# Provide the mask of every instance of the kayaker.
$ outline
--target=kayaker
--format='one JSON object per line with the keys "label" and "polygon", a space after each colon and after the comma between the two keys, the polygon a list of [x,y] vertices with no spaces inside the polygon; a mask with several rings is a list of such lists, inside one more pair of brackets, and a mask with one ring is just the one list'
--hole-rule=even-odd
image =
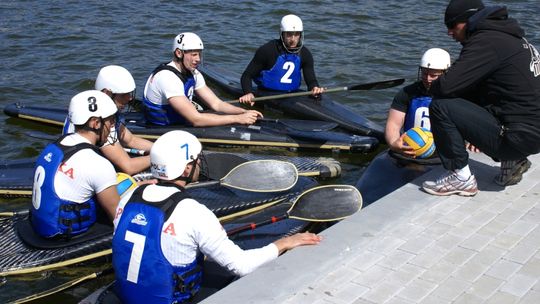
{"label": "kayaker", "polygon": [[275,259],[280,253],[298,246],[319,244],[321,237],[311,233],[300,233],[280,239],[264,247],[251,250],[242,250],[230,240],[215,215],[205,206],[190,198],[184,191],[184,187],[189,183],[198,179],[200,167],[201,145],[197,138],[184,131],[170,131],[157,139],[151,150],[151,169],[153,176],[160,180],[158,184],[142,186],[125,195],[119,204],[114,222],[116,230],[113,239],[113,265],[115,272],[118,295],[123,303],[178,303],[186,301],[195,295],[200,288],[202,271],[201,264],[205,255],[235,274],[241,276],[249,273],[261,265]]}
{"label": "kayaker", "polygon": [[300,87],[302,78],[301,71],[302,70],[307,89],[311,91],[313,96],[318,96],[324,92],[324,89],[319,86],[314,69],[314,61],[311,53],[308,48],[304,46],[304,42],[303,25],[302,21],[298,16],[290,14],[283,17],[280,23],[280,38],[269,41],[258,49],[253,58],[241,76],[241,84],[244,94],[239,100],[240,102],[253,105],[254,93],[253,95],[252,80],[256,83],[259,89],[286,92],[297,91]]}
{"label": "kayaker", "polygon": [[430,119],[437,149],[443,165],[449,171],[436,180],[423,182],[422,188],[427,192],[436,195],[446,195],[455,194],[471,196],[478,192],[477,182],[468,165],[468,153],[463,143],[468,141],[474,150],[478,150],[501,162],[500,173],[495,177],[495,182],[502,186],[517,184],[531,165],[526,156],[540,152],[540,56],[537,50],[524,36],[524,31],[515,19],[509,18],[507,8],[503,6],[485,7],[481,0],[451,0],[446,8],[444,21],[450,36],[463,46],[459,57],[443,76],[432,83],[430,91],[435,97],[430,106]]}
{"label": "kayaker", "polygon": [[[145,156],[131,157],[124,149],[124,147],[136,149],[142,151],[149,151],[153,143],[131,133],[127,127],[123,124],[123,118],[120,112],[134,99],[136,86],[133,78],[129,71],[123,67],[115,65],[104,66],[99,72],[95,84],[95,89],[108,95],[115,103],[118,109],[116,123],[111,130],[108,140],[100,148],[103,155],[113,163],[119,171],[132,175],[139,173],[149,168],[150,164],[149,156]],[[67,118],[64,124],[63,134],[74,133],[74,127]]]}
{"label": "kayaker", "polygon": [[[151,74],[146,83],[143,101],[147,123],[159,125],[186,124],[197,127],[236,124],[250,125],[256,122],[257,118],[262,117],[260,112],[252,110],[246,110],[224,102],[214,94],[212,90],[206,85],[203,75],[196,69],[202,60],[203,43],[199,36],[193,33],[186,32],[178,34],[174,39],[172,50],[173,58],[171,62],[159,65]],[[200,100],[205,103],[208,108],[218,113],[199,112],[204,109],[193,100],[194,94]]]}
{"label": "kayaker", "polygon": [[421,127],[431,131],[429,116],[429,104],[431,103],[432,97],[428,92],[432,82],[445,72],[451,66],[451,60],[448,52],[440,48],[431,48],[424,53],[420,61],[417,81],[401,89],[394,98],[389,111],[385,131],[385,138],[387,143],[392,151],[409,156],[414,156],[413,148],[404,144],[403,140],[404,132],[414,127]]}
{"label": "kayaker", "polygon": [[30,219],[35,232],[45,238],[58,237],[69,238],[87,231],[96,221],[98,205],[105,211],[111,221],[114,216],[119,197],[116,187],[117,182],[116,173],[112,164],[100,154],[98,147],[106,141],[115,123],[117,107],[108,95],[96,90],[90,90],[79,93],[72,98],[69,107],[69,119],[75,126],[75,132],[61,137],[57,142],[49,144],[37,158],[33,187],[31,213]]}

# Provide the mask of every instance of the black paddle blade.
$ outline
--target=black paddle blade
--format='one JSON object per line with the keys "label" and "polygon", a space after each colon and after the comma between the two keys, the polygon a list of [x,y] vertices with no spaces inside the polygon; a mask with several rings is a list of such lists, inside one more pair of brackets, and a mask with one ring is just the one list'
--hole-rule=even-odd
{"label": "black paddle blade", "polygon": [[248,161],[247,159],[240,156],[234,154],[224,153],[209,153],[203,151],[203,159],[201,171],[201,174],[209,180],[219,180],[228,174],[231,170],[239,165]]}
{"label": "black paddle blade", "polygon": [[254,192],[276,192],[288,190],[294,186],[298,179],[298,172],[296,166],[289,162],[274,160],[256,160],[243,163],[239,165],[232,170],[221,180],[221,184],[233,188]]}
{"label": "black paddle blade", "polygon": [[405,80],[405,79],[400,78],[402,79],[395,79],[391,80],[368,83],[357,85],[350,87],[348,87],[348,90],[377,90],[389,88],[397,86],[403,84]]}
{"label": "black paddle blade", "polygon": [[280,124],[288,128],[293,130],[318,132],[319,131],[328,131],[335,128],[339,125],[334,122],[321,121],[311,120],[285,119],[260,118],[258,121],[264,123],[276,124],[274,123]]}
{"label": "black paddle blade", "polygon": [[289,211],[289,217],[303,220],[314,221],[331,221],[340,220],[349,216],[357,212],[362,206],[362,197],[360,193],[355,187],[348,185],[326,185],[313,188],[305,192],[297,198],[295,202]]}
{"label": "black paddle blade", "polygon": [[334,129],[339,125],[337,123],[333,122],[320,121],[308,120],[283,119],[282,119],[277,120],[288,128],[303,131],[311,131],[315,132],[320,131],[328,131]]}

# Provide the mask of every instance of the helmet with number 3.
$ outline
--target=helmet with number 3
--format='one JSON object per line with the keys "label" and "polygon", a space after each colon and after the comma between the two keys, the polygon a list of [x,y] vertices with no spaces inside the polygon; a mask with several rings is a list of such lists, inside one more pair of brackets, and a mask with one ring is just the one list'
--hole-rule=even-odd
{"label": "helmet with number 3", "polygon": [[198,139],[193,135],[184,131],[176,130],[165,133],[156,140],[151,149],[150,154],[151,169],[152,175],[156,178],[166,180],[172,180],[176,179],[182,175],[187,165],[193,161],[197,160],[202,150],[202,146]]}
{"label": "helmet with number 3", "polygon": [[106,118],[114,115],[117,111],[117,107],[111,98],[104,93],[96,90],[89,90],[76,94],[71,100],[69,107],[69,120],[75,125],[83,125],[92,117]]}
{"label": "helmet with number 3", "polygon": [[183,32],[185,33],[181,33],[174,38],[173,47],[173,52],[175,52],[177,48],[183,51],[198,50],[202,50],[205,48],[201,39],[197,34],[189,32]]}

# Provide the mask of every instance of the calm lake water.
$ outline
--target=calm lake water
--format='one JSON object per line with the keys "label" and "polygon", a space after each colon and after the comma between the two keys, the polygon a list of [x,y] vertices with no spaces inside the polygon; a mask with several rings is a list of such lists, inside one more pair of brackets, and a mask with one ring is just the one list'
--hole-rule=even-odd
{"label": "calm lake water", "polygon": [[[305,44],[313,52],[319,83],[328,88],[402,77],[409,82],[416,80],[418,63],[422,53],[428,48],[439,47],[447,49],[454,59],[458,57],[460,46],[447,36],[442,20],[447,1],[424,0],[378,1],[292,1],[288,4],[277,0],[257,1],[113,1],[16,1],[3,0],[0,6],[0,106],[21,101],[27,103],[56,106],[67,106],[71,97],[80,91],[93,88],[93,82],[100,68],[110,64],[123,65],[133,74],[138,87],[137,94],[140,99],[147,76],[158,63],[170,60],[172,38],[180,32],[191,31],[200,35],[205,44],[204,61],[218,64],[240,74],[250,60],[257,47],[270,39],[278,38],[280,17],[293,12],[304,20]],[[5,117],[0,120],[0,156],[9,159],[36,156],[47,142],[29,137],[28,131],[37,130],[55,134],[56,129]],[[94,268],[77,268],[33,276],[10,278],[0,288],[0,302],[26,295],[31,290],[39,291],[72,278],[91,272]],[[384,125],[388,107],[398,88],[379,91],[337,93],[332,96],[373,120]],[[485,1],[486,4],[505,4],[526,31],[528,40],[540,48],[540,29],[537,0],[512,0],[508,1]],[[353,184],[359,177],[363,166],[372,156],[345,154],[333,155],[344,163],[344,177],[339,181]],[[76,288],[43,302],[75,303],[100,284],[96,282]],[[1,209],[21,207],[24,200],[3,200]]]}

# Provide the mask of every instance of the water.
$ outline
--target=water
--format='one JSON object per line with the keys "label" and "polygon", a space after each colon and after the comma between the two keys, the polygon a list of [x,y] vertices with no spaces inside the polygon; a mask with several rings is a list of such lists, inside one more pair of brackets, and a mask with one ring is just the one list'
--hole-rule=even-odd
{"label": "water", "polygon": [[[288,5],[276,0],[258,1],[112,1],[14,1],[5,0],[0,3],[0,106],[19,101],[56,106],[67,106],[71,97],[80,91],[93,88],[93,81],[102,65],[117,64],[126,67],[134,75],[140,97],[148,74],[158,63],[170,60],[172,40],[180,31],[193,31],[200,35],[205,44],[204,61],[218,63],[237,73],[242,72],[258,46],[270,39],[278,37],[280,17],[289,13],[298,14],[304,21],[305,43],[313,53],[319,83],[328,88],[402,77],[411,82],[417,78],[417,66],[422,53],[428,48],[439,47],[447,49],[455,59],[461,46],[447,36],[442,20],[446,2],[433,0],[297,1]],[[37,155],[46,142],[27,136],[28,130],[38,130],[54,134],[56,129],[5,117],[0,120],[0,150],[4,159],[22,158]],[[353,107],[356,111],[377,122],[384,124],[388,107],[397,89],[390,90],[335,93],[335,98]],[[76,267],[69,273],[64,272],[9,279],[7,284],[0,283],[0,302],[27,294],[30,289],[36,291],[93,271]],[[491,1],[485,3],[508,5],[512,16],[519,20],[530,42],[540,47],[540,26],[536,17],[538,4],[536,0],[511,0],[503,2]],[[360,174],[362,165],[372,157],[345,153],[333,156],[344,162],[344,175],[340,182],[354,183]],[[60,295],[49,302],[76,302],[99,284],[88,284]],[[13,208],[22,204],[23,200],[2,202],[2,208]]]}

